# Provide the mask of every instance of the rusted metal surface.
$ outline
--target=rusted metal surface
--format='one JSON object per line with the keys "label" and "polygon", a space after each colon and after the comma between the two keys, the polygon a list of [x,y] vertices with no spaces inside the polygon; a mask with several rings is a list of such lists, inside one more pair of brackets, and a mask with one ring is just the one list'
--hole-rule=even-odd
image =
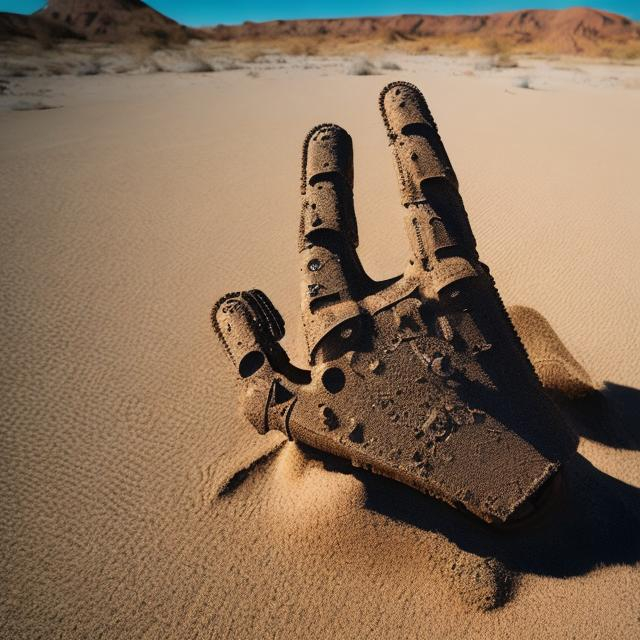
{"label": "rusted metal surface", "polygon": [[488,268],[479,261],[466,211],[458,192],[456,178],[422,93],[409,83],[391,83],[381,93],[380,105],[398,170],[406,227],[413,254],[403,275],[383,283],[374,282],[364,273],[355,250],[358,240],[352,193],[353,176],[351,142],[347,133],[336,125],[318,125],[306,137],[303,150],[302,203],[299,243],[302,315],[308,355],[308,369],[293,367],[278,342],[284,334],[284,323],[265,295],[257,291],[229,294],[216,303],[212,315],[214,325],[240,380],[243,413],[261,434],[276,428],[293,439],[347,459],[355,465],[400,481],[492,522],[503,523],[525,516],[535,505],[534,496],[575,450],[576,443],[540,384],[496,290]]}

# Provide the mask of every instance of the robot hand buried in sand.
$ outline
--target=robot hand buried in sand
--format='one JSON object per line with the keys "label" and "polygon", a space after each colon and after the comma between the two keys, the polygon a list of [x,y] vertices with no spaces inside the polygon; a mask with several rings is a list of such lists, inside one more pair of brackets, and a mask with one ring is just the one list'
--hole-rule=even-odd
{"label": "robot hand buried in sand", "polygon": [[414,85],[397,81],[382,89],[380,107],[397,167],[412,255],[404,274],[385,282],[373,282],[363,270],[356,252],[358,237],[352,194],[353,174],[351,137],[332,123],[316,126],[304,141],[302,175],[302,208],[298,250],[300,255],[302,312],[309,369],[294,367],[278,342],[284,334],[283,320],[265,295],[257,290],[228,294],[218,301],[212,311],[213,326],[237,372],[244,414],[261,434],[276,428],[294,440],[347,459],[357,466],[407,484],[494,524],[518,522],[535,511],[558,478],[561,465],[576,450],[576,442],[542,388],[496,290],[488,268],[480,262],[455,175],[424,97]]}

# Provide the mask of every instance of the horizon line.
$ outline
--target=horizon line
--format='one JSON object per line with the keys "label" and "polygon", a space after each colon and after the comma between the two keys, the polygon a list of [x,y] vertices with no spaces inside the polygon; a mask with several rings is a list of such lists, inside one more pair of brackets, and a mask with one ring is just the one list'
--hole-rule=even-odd
{"label": "horizon line", "polygon": [[[606,14],[616,15],[635,23],[640,23],[640,16],[636,17],[615,11],[585,4],[578,4],[557,8],[552,8],[527,5],[523,7],[500,11],[475,11],[475,10],[456,12],[435,9],[429,12],[401,11],[382,11],[370,14],[326,15],[260,18],[255,19],[249,18],[237,21],[218,21],[182,20],[170,14],[174,13],[156,7],[159,3],[152,0],[142,0],[148,7],[181,25],[194,28],[214,28],[219,26],[230,27],[240,26],[244,24],[259,24],[275,22],[338,20],[371,19],[399,16],[471,17],[486,16],[534,11],[555,12],[561,12],[579,9],[583,9]],[[7,11],[21,15],[35,15],[49,4],[46,0],[40,0],[41,6],[33,11]]]}
{"label": "horizon line", "polygon": [[296,21],[370,19],[399,16],[420,16],[455,17],[474,17],[534,11],[561,12],[576,9],[584,9],[617,16],[627,19],[633,23],[640,22],[640,19],[636,19],[625,14],[607,10],[588,5],[576,5],[557,9],[529,7],[504,11],[452,13],[438,12],[423,13],[409,12],[397,12],[370,14],[343,15],[335,16],[279,18],[260,19],[256,20],[248,19],[238,22],[220,22],[195,25],[195,24],[180,23],[186,26],[206,28],[220,26],[241,26],[245,24],[262,24],[272,22],[291,22]]}

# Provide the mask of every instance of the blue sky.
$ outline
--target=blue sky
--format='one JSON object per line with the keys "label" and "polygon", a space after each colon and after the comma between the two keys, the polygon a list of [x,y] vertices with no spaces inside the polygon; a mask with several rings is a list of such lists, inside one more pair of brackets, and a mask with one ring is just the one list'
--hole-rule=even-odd
{"label": "blue sky", "polygon": [[[588,4],[588,0],[583,3],[541,0],[524,1],[504,0],[459,0],[452,2],[436,0],[326,0],[322,2],[303,0],[231,0],[146,0],[149,5],[182,23],[197,26],[221,23],[234,24],[247,20],[260,21],[274,19],[307,18],[386,15],[404,13],[427,13],[444,14],[467,13],[487,13],[528,8],[560,8]],[[590,6],[624,15],[640,21],[640,0],[595,0]],[[46,3],[41,0],[0,0],[0,11],[30,13],[42,7]]]}

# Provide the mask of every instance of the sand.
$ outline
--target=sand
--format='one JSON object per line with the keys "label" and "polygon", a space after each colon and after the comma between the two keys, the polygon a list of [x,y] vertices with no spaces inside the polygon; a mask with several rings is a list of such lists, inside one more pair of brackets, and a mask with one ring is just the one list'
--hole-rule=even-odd
{"label": "sand", "polygon": [[[640,631],[640,575],[637,570],[640,470],[637,437],[640,373],[638,181],[637,68],[613,67],[561,71],[541,62],[531,70],[477,70],[469,76],[459,61],[423,59],[382,75],[355,78],[330,61],[307,70],[283,63],[249,76],[246,69],[210,74],[169,74],[16,79],[0,103],[7,110],[18,99],[47,102],[54,109],[0,112],[0,181],[2,264],[2,453],[0,501],[2,550],[2,637],[64,637],[446,637],[636,637]],[[374,278],[390,277],[403,268],[407,250],[392,160],[375,105],[380,88],[393,79],[408,79],[424,90],[458,176],[482,260],[490,265],[506,305],[528,305],[542,314],[596,385],[604,384],[624,435],[615,441],[596,429],[579,443],[580,459],[571,472],[572,507],[559,515],[554,537],[536,531],[528,538],[487,537],[448,509],[394,482],[351,472],[273,434],[260,436],[239,418],[232,375],[209,324],[209,307],[224,292],[258,287],[266,291],[286,318],[286,348],[299,345],[297,250],[300,151],[305,132],[318,122],[334,121],[347,129],[354,139],[356,204],[362,264]],[[513,83],[522,74],[532,79],[533,91]]]}

